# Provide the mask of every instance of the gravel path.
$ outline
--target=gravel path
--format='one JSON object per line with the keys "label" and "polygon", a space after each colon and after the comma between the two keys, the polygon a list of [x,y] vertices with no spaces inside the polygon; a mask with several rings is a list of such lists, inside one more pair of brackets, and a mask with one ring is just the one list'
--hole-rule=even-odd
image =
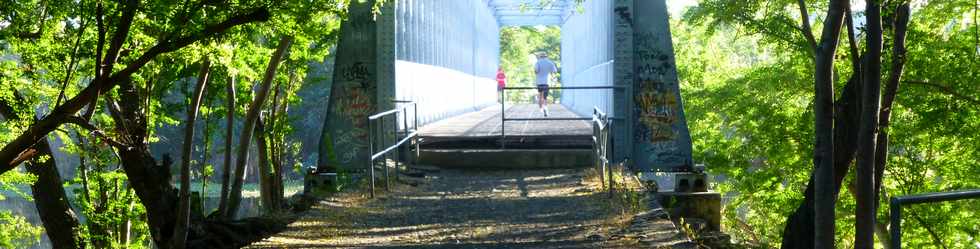
{"label": "gravel path", "polygon": [[470,171],[444,170],[429,174],[415,187],[405,184],[394,184],[391,192],[383,193],[375,199],[369,199],[359,192],[345,192],[323,200],[285,231],[252,245],[247,248],[636,248],[636,243],[626,239],[606,240],[628,223],[619,210],[610,204],[604,192],[600,192],[582,182],[584,170],[572,169],[555,170],[491,171]]}

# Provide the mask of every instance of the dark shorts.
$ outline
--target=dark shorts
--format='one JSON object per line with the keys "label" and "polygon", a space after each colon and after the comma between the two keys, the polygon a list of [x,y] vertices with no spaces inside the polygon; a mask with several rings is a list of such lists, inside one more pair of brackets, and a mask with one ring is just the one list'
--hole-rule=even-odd
{"label": "dark shorts", "polygon": [[538,92],[542,94],[544,98],[547,98],[548,96],[549,90],[549,86],[547,85],[537,85],[537,88]]}

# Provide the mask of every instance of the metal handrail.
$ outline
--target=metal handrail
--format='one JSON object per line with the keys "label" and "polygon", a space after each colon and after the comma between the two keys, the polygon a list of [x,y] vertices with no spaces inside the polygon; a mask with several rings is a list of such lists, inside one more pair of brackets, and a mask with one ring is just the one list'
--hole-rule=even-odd
{"label": "metal handrail", "polygon": [[375,120],[381,118],[381,117],[389,115],[393,113],[400,112],[400,109],[396,109],[398,108],[394,109],[379,113],[368,117],[369,120]]}
{"label": "metal handrail", "polygon": [[506,118],[505,121],[572,121],[583,120],[588,121],[593,119],[591,118]]}
{"label": "metal handrail", "polygon": [[[625,89],[626,87],[627,86],[623,86],[619,85],[621,86],[580,86],[558,87],[549,87],[549,89],[571,89],[569,90],[576,89]],[[505,87],[502,89],[517,90],[535,90],[538,88],[536,87]]]}
{"label": "metal handrail", "polygon": [[891,230],[890,228],[891,246],[892,249],[901,249],[901,211],[902,205],[951,201],[967,199],[980,199],[980,189],[972,189],[970,190],[966,190],[947,192],[930,193],[904,196],[892,197],[890,203],[890,214]]}
{"label": "metal handrail", "polygon": [[[501,118],[500,121],[501,132],[500,139],[501,149],[506,148],[505,144],[506,134],[506,121],[572,121],[581,120],[585,121],[592,120],[592,118],[507,118],[506,115],[505,99],[506,101],[506,90],[535,90],[539,88],[535,87],[502,87],[500,93]],[[573,90],[578,89],[585,89],[590,90],[601,89],[624,90],[630,86],[614,85],[601,85],[599,86],[580,86],[558,87],[549,87],[549,89],[556,89],[560,90],[565,89]],[[609,119],[620,119],[616,117],[607,117]]]}
{"label": "metal handrail", "polygon": [[[368,147],[369,153],[367,166],[369,167],[371,183],[370,182],[371,194],[372,199],[375,195],[375,183],[376,179],[375,172],[375,161],[380,158],[384,160],[385,189],[390,191],[390,179],[389,175],[390,168],[387,163],[388,157],[388,153],[394,151],[393,156],[395,163],[395,177],[398,177],[400,167],[399,162],[398,150],[397,149],[409,141],[414,141],[416,153],[419,151],[418,136],[418,104],[412,101],[398,100],[392,102],[402,105],[392,109],[375,114],[368,117]],[[410,129],[408,125],[408,105],[412,106],[413,114],[413,125]],[[389,128],[393,131],[389,145],[385,146],[388,139],[386,129]],[[380,138],[379,145],[385,147],[376,153],[375,146],[375,140]],[[401,118],[403,131],[399,131],[398,124],[398,114],[401,114]],[[391,120],[391,127],[386,127],[386,120]],[[393,115],[395,119],[385,119]],[[399,132],[403,135],[399,139]]]}

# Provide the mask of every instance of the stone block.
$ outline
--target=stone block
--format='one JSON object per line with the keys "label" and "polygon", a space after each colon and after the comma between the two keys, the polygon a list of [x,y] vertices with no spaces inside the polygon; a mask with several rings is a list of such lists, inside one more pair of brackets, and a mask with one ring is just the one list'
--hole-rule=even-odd
{"label": "stone block", "polygon": [[675,179],[674,184],[675,182],[674,192],[707,192],[707,175],[703,173],[681,172],[674,175]]}
{"label": "stone block", "polygon": [[306,175],[304,179],[304,193],[311,193],[318,189],[322,190],[326,190],[334,188],[339,181],[337,173],[314,173],[310,172],[312,173]]}
{"label": "stone block", "polygon": [[708,177],[706,173],[688,172],[640,172],[639,177],[644,184],[646,184],[650,192],[708,192]]}
{"label": "stone block", "polygon": [[692,219],[700,219],[706,221],[708,230],[719,231],[721,216],[720,212],[721,206],[721,197],[720,193],[714,192],[662,192],[657,194],[658,199],[662,207],[667,210],[672,220],[677,223],[679,218]]}

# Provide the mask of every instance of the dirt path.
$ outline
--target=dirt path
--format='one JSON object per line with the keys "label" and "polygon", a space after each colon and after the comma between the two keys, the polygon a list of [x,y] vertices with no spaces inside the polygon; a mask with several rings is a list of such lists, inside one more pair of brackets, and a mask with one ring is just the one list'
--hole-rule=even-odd
{"label": "dirt path", "polygon": [[582,182],[584,170],[565,169],[561,170],[509,171],[469,171],[447,170],[428,174],[417,187],[394,183],[392,191],[373,199],[366,198],[363,193],[342,193],[322,201],[296,222],[290,225],[286,231],[256,243],[247,248],[636,248],[635,242],[627,240],[606,240],[625,223],[619,208],[610,204],[604,192],[600,192]]}

